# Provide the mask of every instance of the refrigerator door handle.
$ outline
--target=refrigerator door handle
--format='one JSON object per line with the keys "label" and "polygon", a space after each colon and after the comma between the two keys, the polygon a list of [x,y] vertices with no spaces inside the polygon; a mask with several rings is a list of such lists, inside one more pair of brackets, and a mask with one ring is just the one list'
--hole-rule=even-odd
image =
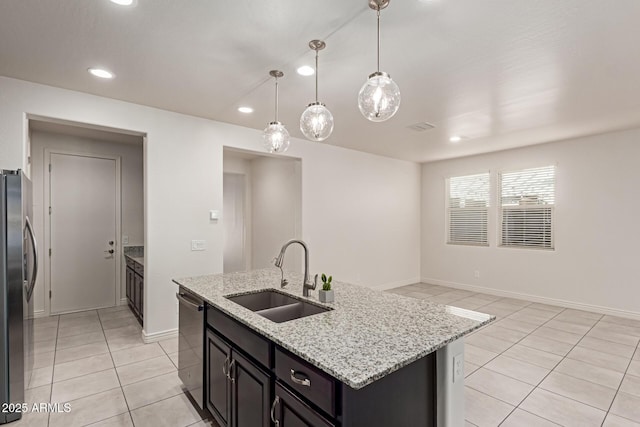
{"label": "refrigerator door handle", "polygon": [[32,244],[33,254],[33,272],[29,286],[27,290],[27,302],[31,299],[36,282],[37,275],[38,271],[38,260],[37,245],[31,223],[28,216],[25,217],[26,227]]}

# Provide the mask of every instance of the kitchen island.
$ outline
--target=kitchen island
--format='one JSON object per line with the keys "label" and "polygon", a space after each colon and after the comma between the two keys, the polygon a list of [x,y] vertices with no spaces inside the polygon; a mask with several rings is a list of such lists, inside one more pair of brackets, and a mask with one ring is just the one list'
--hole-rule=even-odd
{"label": "kitchen island", "polygon": [[[275,425],[341,425],[345,426],[376,425],[412,426],[421,425],[456,425],[463,410],[463,344],[460,338],[493,320],[493,316],[462,309],[377,291],[361,286],[338,282],[334,282],[335,303],[320,304],[314,291],[309,298],[302,298],[302,275],[285,272],[289,285],[280,289],[281,273],[275,268],[247,272],[194,277],[174,280],[183,289],[200,299],[206,306],[204,346],[204,400],[218,422],[229,425],[240,425],[232,415],[239,413],[238,405],[248,399],[230,398],[228,390],[224,393],[224,417],[211,401],[222,387],[233,387],[240,382],[233,378],[235,361],[245,358],[266,377],[261,386],[267,396],[255,411],[267,410]],[[271,289],[329,310],[279,324],[227,298],[248,293],[257,293]],[[314,410],[323,423],[311,421],[301,413],[305,406]],[[211,377],[219,371],[226,377],[228,384]],[[282,394],[292,394],[293,404],[288,405]],[[214,366],[216,357],[221,363],[221,367]],[[234,350],[239,357],[231,357]],[[271,425],[268,419],[263,425]]]}

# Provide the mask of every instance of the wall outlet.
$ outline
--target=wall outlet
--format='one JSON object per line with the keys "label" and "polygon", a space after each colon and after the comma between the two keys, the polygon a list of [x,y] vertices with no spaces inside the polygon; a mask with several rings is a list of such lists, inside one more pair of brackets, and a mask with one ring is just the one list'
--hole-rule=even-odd
{"label": "wall outlet", "polygon": [[453,357],[453,380],[454,384],[455,382],[464,378],[464,358],[462,353],[461,353]]}
{"label": "wall outlet", "polygon": [[476,278],[480,278],[480,272],[479,270],[475,270],[474,273],[474,277]]}
{"label": "wall outlet", "polygon": [[122,239],[123,245],[125,245],[129,243],[129,236],[125,235],[123,235]]}
{"label": "wall outlet", "polygon": [[202,251],[206,250],[206,244],[205,240],[192,240],[191,243],[191,251]]}

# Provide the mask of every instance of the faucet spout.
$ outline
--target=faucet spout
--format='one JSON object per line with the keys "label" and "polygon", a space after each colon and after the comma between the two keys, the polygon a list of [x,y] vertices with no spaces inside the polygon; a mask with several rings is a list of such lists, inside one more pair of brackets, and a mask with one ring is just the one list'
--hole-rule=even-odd
{"label": "faucet spout", "polygon": [[303,296],[308,297],[309,295],[309,289],[316,290],[317,279],[312,283],[309,278],[309,250],[307,245],[304,241],[297,239],[291,239],[284,244],[281,249],[280,253],[276,259],[275,264],[278,268],[282,268],[283,263],[285,254],[287,249],[290,245],[295,243],[300,244],[303,248],[305,256],[305,267],[303,283]]}

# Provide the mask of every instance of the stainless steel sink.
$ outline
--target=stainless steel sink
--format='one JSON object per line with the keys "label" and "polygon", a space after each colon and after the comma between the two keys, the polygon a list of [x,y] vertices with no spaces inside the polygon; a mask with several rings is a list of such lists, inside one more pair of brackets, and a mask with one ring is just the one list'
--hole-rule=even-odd
{"label": "stainless steel sink", "polygon": [[330,311],[331,309],[306,302],[274,290],[265,290],[260,292],[226,297],[228,299],[276,323],[280,323],[312,315]]}

